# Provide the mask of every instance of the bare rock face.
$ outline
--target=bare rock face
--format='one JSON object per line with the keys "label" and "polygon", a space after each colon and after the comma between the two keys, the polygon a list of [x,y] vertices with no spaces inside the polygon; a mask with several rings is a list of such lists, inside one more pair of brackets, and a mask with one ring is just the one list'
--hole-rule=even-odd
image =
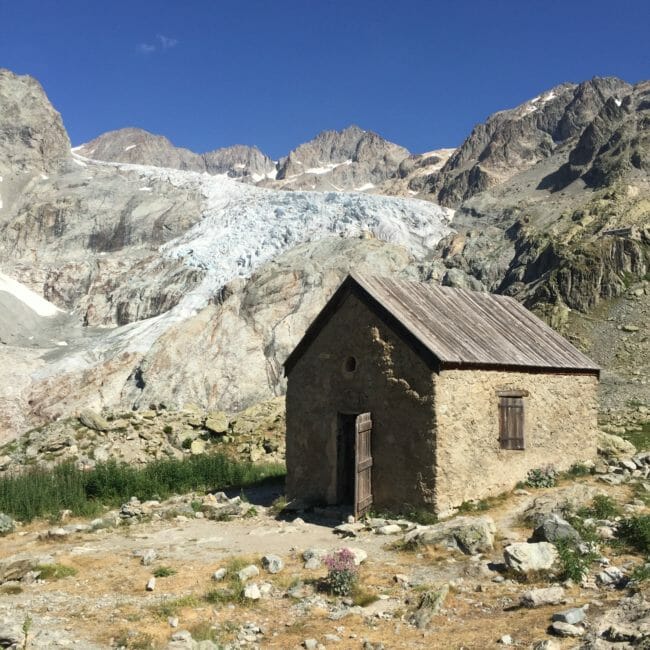
{"label": "bare rock face", "polygon": [[267,178],[274,178],[276,174],[276,164],[256,147],[241,145],[234,145],[229,147],[220,148],[202,155],[207,172],[213,174],[221,174],[225,173],[232,178],[237,178],[249,182],[258,182]]}
{"label": "bare rock face", "polygon": [[153,134],[138,128],[125,128],[105,133],[74,150],[78,154],[91,159],[105,161],[148,165],[215,174],[227,174],[231,177],[254,182],[264,179],[268,173],[271,177],[275,177],[275,164],[256,147],[239,145],[218,149],[204,154],[200,154],[174,145],[164,136]]}
{"label": "bare rock face", "polygon": [[105,161],[151,165],[196,171],[206,171],[199,156],[190,150],[174,146],[166,137],[150,133],[142,129],[131,127],[105,133],[91,141],[75,149],[78,154],[88,158]]}
{"label": "bare rock face", "polygon": [[69,156],[70,143],[59,114],[51,105],[38,81],[28,76],[18,76],[5,69],[0,69],[0,171],[3,175],[37,171],[48,173],[58,168]]}
{"label": "bare rock face", "polygon": [[284,384],[282,364],[311,322],[348,272],[353,269],[400,275],[415,278],[417,273],[414,261],[404,249],[374,240],[329,238],[299,246],[261,268],[246,282],[236,280],[226,288],[219,302],[202,310],[195,316],[178,324],[156,342],[139,365],[141,382],[128,381],[122,391],[121,402],[140,407],[153,399],[179,405],[191,401],[228,410],[238,410],[283,392]]}
{"label": "bare rock face", "polygon": [[477,125],[469,136],[438,174],[429,178],[429,188],[443,205],[456,206],[464,200],[499,183],[547,158],[565,141],[579,137],[609,99],[623,96],[629,93],[630,85],[616,78],[595,78],[581,84],[562,84],[513,109],[495,113],[484,123]]}
{"label": "bare rock face", "polygon": [[341,131],[324,131],[315,138],[291,151],[287,157],[278,162],[277,182],[272,185],[284,189],[339,190],[362,190],[371,189],[389,178],[396,177],[401,162],[409,156],[408,150],[385,140],[375,133],[363,130],[356,126],[351,126]]}

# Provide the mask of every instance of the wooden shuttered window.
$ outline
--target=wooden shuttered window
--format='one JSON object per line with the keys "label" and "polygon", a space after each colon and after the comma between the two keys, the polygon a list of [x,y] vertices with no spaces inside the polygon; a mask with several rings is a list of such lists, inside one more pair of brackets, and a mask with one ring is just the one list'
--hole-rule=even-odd
{"label": "wooden shuttered window", "polygon": [[524,450],[524,398],[525,393],[522,391],[508,391],[499,394],[499,428],[500,446],[503,449],[516,450]]}

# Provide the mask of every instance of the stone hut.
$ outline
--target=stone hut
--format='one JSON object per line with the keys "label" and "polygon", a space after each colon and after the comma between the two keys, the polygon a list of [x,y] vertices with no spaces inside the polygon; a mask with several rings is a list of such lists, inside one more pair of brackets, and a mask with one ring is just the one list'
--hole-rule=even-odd
{"label": "stone hut", "polygon": [[359,515],[369,509],[400,511],[423,509],[444,513],[468,500],[479,499],[508,490],[526,477],[529,470],[551,464],[560,471],[596,455],[598,366],[511,297],[356,274],[348,276],[325,306],[284,364],[287,381],[287,495],[303,504],[340,505]]}

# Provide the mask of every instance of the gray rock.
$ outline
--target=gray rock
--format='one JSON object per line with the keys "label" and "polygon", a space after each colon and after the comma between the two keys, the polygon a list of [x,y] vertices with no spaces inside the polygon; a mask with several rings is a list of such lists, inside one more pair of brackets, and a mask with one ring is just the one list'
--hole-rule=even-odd
{"label": "gray rock", "polygon": [[156,582],[156,578],[152,576],[148,581],[146,585],[146,590],[149,591],[153,591],[155,588]]}
{"label": "gray rock", "polygon": [[474,554],[491,550],[493,547],[496,528],[491,517],[458,517],[432,526],[418,527],[404,535],[404,543],[411,546],[428,545],[442,545],[448,548],[456,549],[468,554]]}
{"label": "gray rock", "polygon": [[251,578],[259,575],[259,570],[257,566],[251,564],[241,569],[237,574],[240,580],[244,582]]}
{"label": "gray rock", "polygon": [[625,580],[625,575],[617,566],[608,567],[598,574],[596,578],[598,583],[604,586],[616,586]]}
{"label": "gray rock", "polygon": [[533,542],[547,542],[554,543],[560,540],[567,540],[576,542],[580,542],[580,536],[577,530],[563,518],[556,514],[552,513],[542,521],[534,531],[531,540]]}
{"label": "gray rock", "polygon": [[534,608],[549,605],[556,605],[565,602],[565,590],[561,587],[549,587],[547,588],[542,588],[529,590],[521,594],[520,599],[520,604],[525,607]]}
{"label": "gray rock", "polygon": [[0,625],[0,647],[5,648],[16,649],[23,648],[25,640],[23,632],[20,625],[9,625],[5,624]]}
{"label": "gray rock", "polygon": [[449,585],[443,585],[440,589],[433,591],[426,591],[421,596],[417,608],[410,618],[411,623],[419,629],[425,629],[429,627],[433,616],[438,613],[444,604],[449,592]]}
{"label": "gray rock", "polygon": [[402,532],[402,527],[396,524],[386,524],[388,525],[381,526],[375,529],[375,532],[380,535],[392,535],[397,534]]}
{"label": "gray rock", "polygon": [[303,559],[305,562],[304,568],[311,570],[315,570],[321,567],[323,558],[329,553],[326,549],[312,547],[305,550],[302,555]]}
{"label": "gray rock", "polygon": [[205,428],[218,435],[226,433],[229,427],[229,421],[227,416],[222,410],[217,412],[211,412],[206,419],[205,424]]}
{"label": "gray rock", "polygon": [[279,573],[284,567],[284,562],[279,556],[270,554],[262,557],[262,565],[268,573],[274,574]]}
{"label": "gray rock", "polygon": [[222,581],[225,577],[228,571],[224,568],[220,568],[214,572],[211,577],[212,580],[217,581]]}
{"label": "gray rock", "polygon": [[511,645],[514,643],[513,639],[511,635],[507,634],[508,635],[503,635],[498,641],[499,644],[506,645]]}
{"label": "gray rock", "polygon": [[516,572],[522,574],[526,574],[535,571],[545,571],[552,570],[556,564],[559,558],[556,548],[551,544],[547,542],[540,542],[538,543],[517,543],[507,546],[504,550],[504,559],[507,567]]}
{"label": "gray rock", "polygon": [[557,621],[552,623],[549,629],[551,633],[557,636],[564,637],[579,637],[583,636],[585,632],[584,628]]}
{"label": "gray rock", "polygon": [[305,649],[308,650],[317,650],[318,646],[318,642],[317,640],[313,638],[308,638],[310,639],[305,639],[302,644]]}
{"label": "gray rock", "polygon": [[9,516],[3,513],[0,513],[0,537],[8,534],[14,532],[15,528],[15,521]]}
{"label": "gray rock", "polygon": [[573,625],[580,623],[585,620],[586,614],[584,608],[580,607],[578,608],[574,608],[553,614],[552,620]]}
{"label": "gray rock", "polygon": [[91,429],[102,432],[106,431],[110,428],[110,424],[99,414],[91,410],[85,409],[79,414],[79,421],[85,426]]}
{"label": "gray rock", "polygon": [[245,586],[244,593],[244,597],[250,600],[259,600],[262,595],[259,587],[255,582]]}

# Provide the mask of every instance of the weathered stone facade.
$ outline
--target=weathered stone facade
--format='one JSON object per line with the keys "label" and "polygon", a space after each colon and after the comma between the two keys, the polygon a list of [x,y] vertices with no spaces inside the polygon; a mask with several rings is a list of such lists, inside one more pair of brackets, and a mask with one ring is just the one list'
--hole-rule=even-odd
{"label": "weathered stone facade", "polygon": [[[307,503],[337,504],[337,434],[339,413],[372,412],[373,496],[376,508],[401,508],[405,506],[434,508],[434,451],[433,376],[429,367],[398,335],[394,330],[357,297],[349,296],[289,373],[287,393],[287,492],[290,497]],[[354,372],[345,371],[345,362],[350,357],[355,357],[357,365]]]}
{"label": "weathered stone facade", "polygon": [[[589,460],[596,455],[597,379],[596,375],[556,374],[475,370],[444,370],[435,376],[436,448],[436,472],[435,505],[438,513],[460,505],[463,501],[495,495],[511,488],[519,481],[524,480],[530,469],[550,464],[563,471],[576,462]],[[524,399],[524,450],[501,449],[499,438],[499,404],[498,391],[519,390],[529,393]]]}
{"label": "weathered stone facade", "polygon": [[[372,487],[373,509],[400,511],[421,508],[443,513],[469,500],[479,499],[509,490],[526,477],[528,470],[550,464],[561,470],[596,456],[598,368],[542,370],[538,367],[493,370],[473,363],[459,370],[441,362],[388,311],[354,289],[335,301],[297,350],[287,367],[287,493],[290,498],[305,504],[350,503],[341,475],[349,476],[341,451],[345,415],[371,414]],[[500,438],[500,397],[504,392],[523,401],[523,449],[505,449]]]}

